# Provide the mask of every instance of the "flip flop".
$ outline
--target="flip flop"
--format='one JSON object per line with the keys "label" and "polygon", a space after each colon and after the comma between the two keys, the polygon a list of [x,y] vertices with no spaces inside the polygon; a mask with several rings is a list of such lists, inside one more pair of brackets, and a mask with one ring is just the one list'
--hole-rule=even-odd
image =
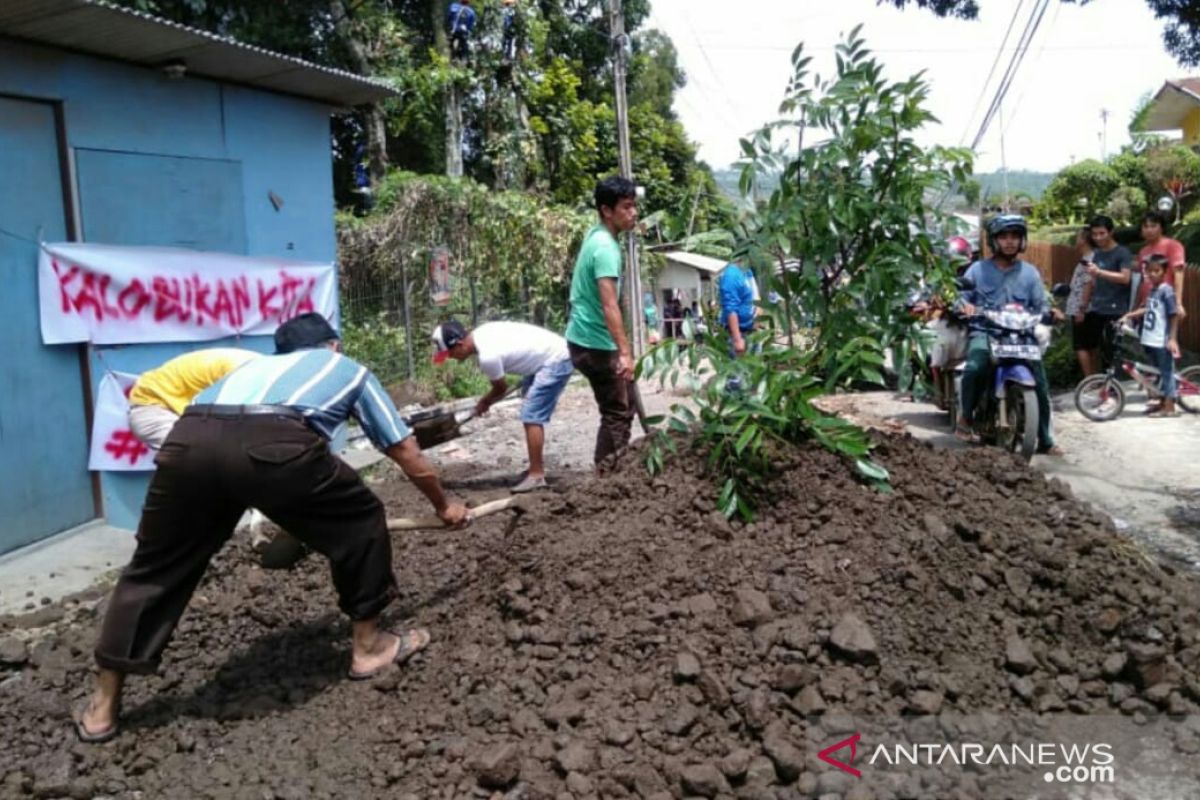
{"label": "flip flop", "polygon": [[91,732],[87,731],[83,724],[82,719],[75,719],[73,722],[74,731],[79,741],[86,744],[98,744],[110,741],[118,735],[119,731],[119,724],[115,723],[102,731],[96,732]]}
{"label": "flip flop", "polygon": [[429,631],[423,627],[406,630],[390,631],[395,635],[399,637],[400,643],[396,653],[391,662],[374,670],[363,672],[358,672],[351,670],[347,673],[350,680],[357,681],[369,680],[380,674],[393,664],[402,665],[414,655],[423,650],[429,645],[431,638]]}
{"label": "flip flop", "polygon": [[1054,457],[1061,457],[1065,455],[1065,451],[1058,445],[1052,445],[1051,447],[1039,448],[1036,450],[1036,454]]}
{"label": "flip flop", "polygon": [[547,484],[544,477],[533,478],[527,475],[522,481],[510,488],[510,492],[514,493],[525,493],[534,491],[540,489],[546,488]]}
{"label": "flip flop", "polygon": [[1152,418],[1163,418],[1176,417],[1180,416],[1179,410],[1168,412],[1161,410],[1157,410],[1147,415]]}

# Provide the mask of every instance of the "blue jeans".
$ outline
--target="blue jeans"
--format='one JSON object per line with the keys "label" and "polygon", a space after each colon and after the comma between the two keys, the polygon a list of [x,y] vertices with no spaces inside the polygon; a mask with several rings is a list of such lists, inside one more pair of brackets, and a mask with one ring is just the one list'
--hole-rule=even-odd
{"label": "blue jeans", "polygon": [[546,363],[533,375],[526,377],[523,382],[525,394],[520,413],[521,422],[545,426],[549,421],[559,398],[574,371],[574,365],[569,357],[559,361]]}
{"label": "blue jeans", "polygon": [[1178,392],[1174,369],[1174,359],[1170,351],[1165,347],[1157,347],[1143,346],[1151,362],[1160,372],[1159,388],[1163,397],[1173,400],[1177,398]]}

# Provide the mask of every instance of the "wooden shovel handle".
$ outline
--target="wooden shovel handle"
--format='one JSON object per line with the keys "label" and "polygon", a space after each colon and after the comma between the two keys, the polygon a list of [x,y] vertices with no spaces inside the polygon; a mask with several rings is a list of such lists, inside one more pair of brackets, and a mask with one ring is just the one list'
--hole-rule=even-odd
{"label": "wooden shovel handle", "polygon": [[[387,524],[389,531],[404,531],[443,528],[448,526],[437,516],[411,518],[405,517],[387,519]],[[487,502],[470,509],[468,519],[472,520],[506,510],[517,504],[518,498],[510,497]]]}

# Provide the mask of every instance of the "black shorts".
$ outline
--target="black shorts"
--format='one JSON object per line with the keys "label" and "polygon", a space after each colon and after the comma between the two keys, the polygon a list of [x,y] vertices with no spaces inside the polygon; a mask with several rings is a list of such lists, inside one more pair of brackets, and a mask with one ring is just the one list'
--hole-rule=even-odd
{"label": "black shorts", "polygon": [[1109,324],[1118,319],[1120,315],[1110,315],[1087,312],[1082,322],[1073,323],[1072,334],[1075,351],[1090,351],[1100,349],[1103,343],[1107,340]]}

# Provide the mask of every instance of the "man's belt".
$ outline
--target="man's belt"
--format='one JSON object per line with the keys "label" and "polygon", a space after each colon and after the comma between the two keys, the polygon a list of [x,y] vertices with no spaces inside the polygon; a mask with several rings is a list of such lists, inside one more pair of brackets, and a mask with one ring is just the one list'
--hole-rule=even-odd
{"label": "man's belt", "polygon": [[264,415],[285,417],[303,421],[304,417],[302,413],[291,407],[281,405],[259,404],[236,405],[232,404],[194,404],[187,407],[184,412],[184,416],[205,416],[228,417],[259,416]]}

